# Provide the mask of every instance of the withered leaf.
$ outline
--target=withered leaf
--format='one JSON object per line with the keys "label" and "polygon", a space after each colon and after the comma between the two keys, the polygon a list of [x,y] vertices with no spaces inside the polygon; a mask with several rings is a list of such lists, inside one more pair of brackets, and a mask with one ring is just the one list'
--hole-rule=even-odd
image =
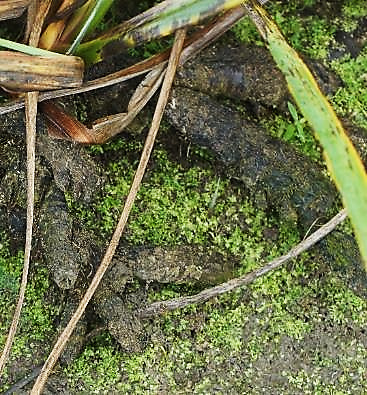
{"label": "withered leaf", "polygon": [[27,91],[37,91],[71,87],[77,87],[81,86],[83,81],[84,63],[82,59],[74,56],[63,56],[54,57],[34,56],[16,52],[6,51],[1,51],[0,62],[0,86],[9,90],[26,92]]}
{"label": "withered leaf", "polygon": [[2,0],[4,1],[0,1],[0,21],[3,20],[15,18],[21,15],[25,10],[28,6],[30,2],[30,0]]}

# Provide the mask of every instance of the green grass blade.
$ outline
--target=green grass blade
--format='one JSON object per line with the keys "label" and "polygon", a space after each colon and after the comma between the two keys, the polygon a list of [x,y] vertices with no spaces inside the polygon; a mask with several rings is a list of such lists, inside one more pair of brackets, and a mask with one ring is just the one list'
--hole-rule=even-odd
{"label": "green grass blade", "polygon": [[289,89],[302,114],[312,127],[322,146],[329,170],[341,194],[351,220],[364,262],[367,271],[367,175],[361,160],[330,104],[320,90],[312,74],[296,52],[288,44],[276,25],[261,7],[255,1],[249,1],[244,4],[250,15],[267,43],[268,47],[278,66],[283,73],[287,81]]}
{"label": "green grass blade", "polygon": [[100,61],[107,56],[116,53],[116,49],[121,51],[123,48],[136,46],[145,42],[172,34],[176,29],[186,26],[196,24],[206,18],[226,10],[240,5],[243,0],[178,0],[174,1],[170,0],[161,3],[139,16],[118,26],[96,39],[80,45],[75,54],[82,57],[87,63],[94,63]]}
{"label": "green grass blade", "polygon": [[98,24],[103,18],[109,9],[113,5],[114,0],[95,0],[87,10],[87,14],[77,35],[73,41],[71,45],[66,54],[73,54],[85,36],[94,30]]}
{"label": "green grass blade", "polygon": [[64,55],[54,52],[49,51],[34,47],[8,40],[0,38],[0,47],[8,48],[9,49],[20,52],[30,55],[38,56],[51,57],[55,57],[64,56]]}

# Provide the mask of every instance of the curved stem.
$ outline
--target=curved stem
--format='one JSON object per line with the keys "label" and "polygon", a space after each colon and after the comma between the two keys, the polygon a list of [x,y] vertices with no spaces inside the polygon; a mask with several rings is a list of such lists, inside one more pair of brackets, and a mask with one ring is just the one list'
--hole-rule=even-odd
{"label": "curved stem", "polygon": [[46,361],[38,378],[31,392],[31,395],[40,394],[45,384],[47,379],[78,322],[85,310],[87,305],[94,294],[112,259],[126,224],[146,169],[167,101],[181,52],[186,32],[185,30],[179,30],[177,33],[160,94],[149,132],[142,152],[140,161],[129,193],[126,199],[122,213],[104,257],[93,279],[77,309],[57,341],[54,347]]}

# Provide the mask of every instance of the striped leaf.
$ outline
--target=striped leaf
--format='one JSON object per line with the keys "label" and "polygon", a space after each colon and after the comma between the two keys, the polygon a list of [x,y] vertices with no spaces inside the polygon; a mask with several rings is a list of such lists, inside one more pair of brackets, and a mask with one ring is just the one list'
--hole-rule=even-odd
{"label": "striped leaf", "polygon": [[367,271],[367,174],[359,156],[343,128],[333,109],[319,88],[312,74],[299,56],[288,44],[276,25],[267,14],[256,2],[251,0],[244,4],[263,37],[267,43],[268,47],[278,66],[283,73],[287,81],[289,89],[294,99],[303,115],[312,127],[323,148],[328,168],[340,192],[352,223],[364,262]]}
{"label": "striped leaf", "polygon": [[94,63],[100,61],[107,56],[122,50],[127,47],[133,47],[148,41],[169,35],[179,28],[199,23],[204,19],[229,9],[240,5],[244,0],[166,0],[154,7],[124,23],[114,28],[98,38],[80,45],[79,49],[76,50],[76,54],[81,57],[88,63]]}

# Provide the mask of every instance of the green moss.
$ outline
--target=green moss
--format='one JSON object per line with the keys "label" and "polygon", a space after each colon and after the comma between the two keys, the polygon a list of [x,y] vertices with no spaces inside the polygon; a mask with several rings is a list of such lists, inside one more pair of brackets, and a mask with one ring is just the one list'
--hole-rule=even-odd
{"label": "green moss", "polygon": [[364,0],[346,0],[343,6],[343,16],[351,18],[359,18],[367,16],[367,12],[366,5]]}
{"label": "green moss", "polygon": [[[73,383],[77,382],[80,392],[94,390],[103,392],[107,390],[130,394],[173,392],[182,391],[184,387],[189,393],[212,393],[215,388],[220,387],[224,393],[242,391],[250,385],[257,394],[256,381],[264,359],[280,360],[295,357],[282,354],[284,339],[290,339],[294,348],[310,336],[325,336],[324,329],[318,332],[320,324],[331,328],[335,325],[341,325],[339,330],[343,332],[345,327],[364,328],[366,324],[367,303],[352,293],[319,263],[312,260],[312,256],[307,255],[293,264],[257,281],[246,290],[224,295],[201,306],[194,306],[169,313],[157,321],[155,331],[158,335],[152,338],[144,352],[140,354],[130,355],[119,353],[113,343],[108,343],[104,356],[91,346],[73,364],[68,371]],[[336,343],[336,354],[330,354],[327,348],[321,350],[309,346],[304,355],[307,371],[296,368],[282,373],[286,381],[287,394],[301,389],[308,393],[326,393],[332,389],[341,393],[350,387],[356,390],[366,388],[367,384],[363,378],[365,370],[362,366],[367,356],[364,349],[348,335],[344,344],[338,337],[338,329],[334,328],[332,334]],[[297,235],[282,229],[279,246],[267,249],[270,254],[280,254],[296,241]],[[338,381],[332,385],[322,376],[327,368],[338,371]],[[178,296],[179,287],[174,290],[161,291],[162,299]],[[96,379],[102,373],[106,375],[109,387]],[[263,367],[266,376],[268,367]],[[322,278],[316,275],[322,272]]]}
{"label": "green moss", "polygon": [[261,46],[265,45],[264,44],[254,24],[248,17],[243,17],[231,30],[236,38],[238,40],[241,42],[255,44]]}
{"label": "green moss", "polygon": [[[196,166],[186,169],[182,166],[169,160],[166,152],[162,149],[156,149],[153,155],[152,167],[148,172],[140,189],[136,203],[131,215],[125,236],[132,244],[173,245],[189,243],[211,245],[219,250],[233,254],[243,254],[247,258],[255,259],[262,253],[262,247],[258,244],[262,237],[261,229],[268,224],[265,213],[254,208],[247,199],[242,197],[238,189],[231,186],[228,180],[221,180],[210,170]],[[117,144],[124,159],[110,163],[108,168],[109,182],[95,208],[100,220],[97,224],[93,215],[77,207],[80,214],[90,226],[106,235],[112,231],[115,225],[125,197],[127,195],[136,164],[129,162],[128,157],[137,150],[136,144],[125,143],[121,140]]]}
{"label": "green moss", "polygon": [[[330,269],[309,253],[280,270],[260,279],[248,287],[215,299],[201,306],[194,306],[170,313],[155,322],[157,334],[141,354],[123,354],[110,336],[100,337],[87,346],[81,355],[64,371],[68,378],[71,393],[172,393],[186,391],[190,393],[239,393],[251,388],[254,395],[262,390],[257,381],[261,372],[271,377],[270,367],[263,361],[274,361],[284,379],[279,388],[272,382],[274,392],[326,394],[362,393],[367,391],[365,363],[367,356],[362,344],[348,332],[351,327],[356,332],[365,330],[367,316],[366,302],[345,287]],[[277,223],[276,219],[256,209],[230,181],[221,179],[208,167],[193,166],[189,169],[172,161],[163,149],[156,149],[124,237],[130,242],[136,244],[170,245],[196,243],[211,246],[223,252],[242,257],[237,273],[243,274],[286,252],[302,238],[296,230]],[[68,199],[69,206],[78,212],[88,226],[106,236],[113,230],[137,165],[137,154],[141,149],[140,143],[117,139],[107,145],[90,148],[92,154],[119,159],[108,164],[108,182],[92,213]],[[289,16],[316,1],[291,1],[285,6],[276,4],[272,10],[292,43],[302,52],[314,57],[324,57],[337,24],[334,20],[331,25],[318,17],[302,19]],[[338,91],[334,100],[341,113],[352,114],[361,125],[365,124],[365,91],[364,80],[366,51],[356,59],[345,59],[332,65],[345,82],[345,87]],[[15,300],[23,255],[11,256],[7,247],[0,250],[0,290],[0,322],[8,325],[11,307]],[[29,291],[30,305],[26,306],[23,326],[35,318],[37,331],[33,339],[43,339],[51,328],[52,309],[39,303],[45,293],[47,273],[38,269],[32,277]],[[300,150],[316,160],[320,160],[320,152],[306,125],[294,115],[287,119],[276,116],[268,125],[272,134],[295,144]],[[312,359],[302,347],[313,336],[322,338],[325,334],[319,327],[330,328],[336,350],[333,354],[315,345]],[[173,285],[151,292],[150,300],[167,299],[198,291],[192,287]],[[286,343],[299,348],[306,369],[295,364],[293,369],[283,371],[281,362],[287,352]],[[255,42],[259,39],[245,18],[233,31],[239,40]],[[363,1],[347,1],[343,11],[351,17],[361,16]],[[17,339],[14,355],[30,351],[22,331]],[[264,229],[272,227],[279,233],[275,241],[264,238]],[[191,156],[207,160],[205,152],[198,151]],[[343,338],[338,337],[344,330],[348,334]],[[336,375],[336,381],[329,382]]]}
{"label": "green moss", "polygon": [[[363,344],[359,343],[354,340],[351,340],[344,343],[337,344],[340,352],[336,358],[325,357],[320,350],[315,351],[315,370],[311,371],[307,369],[301,369],[296,372],[282,372],[294,389],[300,390],[305,394],[328,394],[332,395],[337,394],[339,395],[361,393],[365,393],[367,389],[367,384],[364,377],[365,373],[364,362],[367,356],[366,350]],[[326,367],[329,368],[330,378],[329,383],[323,377],[316,372]],[[335,366],[338,366],[338,372],[335,371]]]}
{"label": "green moss", "polygon": [[324,288],[325,298],[327,301],[331,319],[339,323],[353,323],[361,326],[362,327],[367,324],[367,302],[363,299],[355,294],[350,290],[346,288],[344,284],[339,280],[331,278]]}
{"label": "green moss", "polygon": [[0,293],[1,297],[0,301],[1,317],[1,327],[2,339],[1,344],[4,344],[5,338],[3,337],[6,332],[5,331],[7,327],[7,323],[11,317],[11,308],[18,291],[18,282],[21,275],[23,260],[22,253],[19,252],[17,255],[13,256],[10,254],[7,240],[4,235],[1,235],[0,252]]}
{"label": "green moss", "polygon": [[[40,358],[44,358],[44,354],[49,347],[42,347],[40,352],[39,350],[40,342],[47,341],[54,331],[53,320],[57,312],[57,308],[46,298],[51,285],[48,276],[47,270],[36,265],[31,270],[29,281],[26,291],[25,300],[19,326],[10,357],[10,365],[17,364],[18,359],[33,361],[35,363]],[[11,321],[14,309],[18,296],[19,284],[23,266],[23,253],[20,252],[14,255],[10,253],[8,242],[5,236],[1,234],[0,251],[0,350],[4,346]]]}
{"label": "green moss", "polygon": [[314,1],[305,1],[288,1],[287,4],[275,2],[269,6],[269,11],[284,34],[290,42],[291,46],[295,49],[315,59],[322,59],[326,57],[328,49],[333,41],[333,35],[336,30],[335,24],[321,16],[313,14],[308,16],[303,16],[303,10],[312,5]]}
{"label": "green moss", "polygon": [[[166,314],[157,324],[158,339],[153,338],[144,353],[133,355],[121,354],[113,342],[108,344],[104,354],[97,350],[104,345],[92,344],[68,370],[71,385],[90,392],[93,385],[101,392],[114,390],[121,393],[155,393],[181,391],[183,385],[195,393],[208,393],[219,385],[225,391],[235,388],[239,391],[256,380],[256,370],[252,366],[269,357],[269,347],[275,360],[281,357],[281,348],[285,338],[298,345],[319,329],[320,319],[333,325],[351,325],[361,329],[365,324],[367,307],[365,302],[350,291],[318,261],[306,254],[294,263],[258,280],[246,289],[222,296],[201,306],[193,306]],[[242,256],[237,274],[243,274],[286,252],[301,239],[296,230],[277,223],[276,219],[254,208],[228,180],[220,180],[211,169],[194,166],[188,169],[170,160],[166,152],[160,148],[155,151],[125,236],[133,244],[175,245],[181,243],[197,243],[215,247],[224,253]],[[133,154],[139,147],[122,139],[95,152],[112,152],[125,159],[109,164],[109,183],[96,207],[102,221],[98,224],[106,234],[111,231],[129,186],[136,164]],[[327,366],[328,361],[343,372],[347,363],[337,364],[326,355],[319,362],[308,362],[312,373],[305,377],[301,370],[283,373],[292,394],[306,380],[312,381],[308,388],[328,388],[317,369],[319,365]],[[150,301],[168,299],[196,292],[197,288],[173,284],[150,293]],[[264,238],[264,228],[275,227],[278,233],[276,241],[270,242]],[[230,360],[244,368],[230,376]],[[103,371],[107,378],[106,383],[97,381],[97,372]],[[95,226],[95,220],[82,213],[91,226]],[[349,383],[348,379],[338,386],[342,389]],[[194,372],[202,372],[197,378]]]}
{"label": "green moss", "polygon": [[122,357],[116,349],[110,337],[106,335],[96,338],[94,343],[86,347],[81,356],[74,361],[71,365],[67,367],[64,371],[68,379],[69,385],[78,389],[79,393],[97,394],[106,393],[118,383],[121,378],[120,365]]}
{"label": "green moss", "polygon": [[348,56],[347,56],[340,60],[332,62],[331,66],[344,82],[344,86],[340,88],[333,97],[332,101],[339,114],[349,117],[362,127],[367,128],[367,85],[366,81],[367,69],[367,48],[364,48],[356,59],[352,59]]}
{"label": "green moss", "polygon": [[87,121],[88,117],[86,105],[80,96],[76,95],[75,95],[72,100],[73,100],[75,111],[74,109],[75,113],[74,116],[82,123]]}
{"label": "green moss", "polygon": [[275,115],[274,117],[262,122],[271,135],[282,140],[290,143],[300,151],[315,161],[322,163],[322,154],[321,149],[311,129],[305,122],[304,118],[296,119],[288,119],[280,115]]}
{"label": "green moss", "polygon": [[167,37],[169,38],[165,38],[158,40],[154,40],[146,43],[142,46],[141,47],[129,48],[128,51],[129,55],[134,57],[146,59],[156,54],[164,51],[172,47],[173,42],[173,38],[171,37]]}
{"label": "green moss", "polygon": [[342,28],[346,31],[351,31],[357,28],[358,23],[357,19],[362,18],[367,16],[367,8],[364,0],[346,0],[344,3],[342,10],[343,10],[343,18],[341,22]]}

